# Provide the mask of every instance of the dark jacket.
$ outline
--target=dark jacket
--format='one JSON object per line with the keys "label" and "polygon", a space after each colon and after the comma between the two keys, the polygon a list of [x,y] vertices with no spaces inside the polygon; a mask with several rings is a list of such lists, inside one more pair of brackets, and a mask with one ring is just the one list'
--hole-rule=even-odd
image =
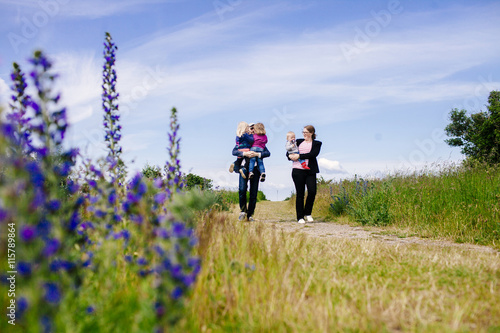
{"label": "dark jacket", "polygon": [[[322,142],[315,140],[313,140],[311,150],[309,153],[303,154],[299,154],[299,159],[308,159],[308,167],[310,168],[310,172],[312,172],[319,173],[319,169],[318,164],[316,157],[319,155],[322,143]],[[298,139],[296,141],[298,147],[305,140],[303,139]],[[289,154],[287,151],[286,156],[290,161]]]}

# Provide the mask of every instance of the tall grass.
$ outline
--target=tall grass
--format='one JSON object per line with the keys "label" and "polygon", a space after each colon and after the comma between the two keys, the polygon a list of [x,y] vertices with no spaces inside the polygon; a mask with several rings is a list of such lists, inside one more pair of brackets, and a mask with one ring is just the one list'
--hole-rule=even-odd
{"label": "tall grass", "polygon": [[[370,225],[389,225],[393,228],[401,229],[407,233],[427,237],[447,238],[454,241],[488,245],[500,248],[500,167],[480,165],[453,165],[442,167],[438,170],[430,169],[409,174],[401,173],[370,181],[366,191],[359,191],[360,179],[345,180],[340,183],[327,185],[334,191],[330,195],[324,185],[319,192],[318,210],[325,210],[327,202],[334,205],[345,188],[350,199],[349,205],[343,214],[355,221]],[[331,206],[330,217],[335,214],[335,207]]]}
{"label": "tall grass", "polygon": [[486,332],[500,329],[500,303],[496,300],[499,293],[500,261],[494,254],[477,252],[473,256],[467,250],[409,246],[397,247],[372,241],[308,238],[302,233],[288,234],[279,231],[264,223],[238,223],[235,216],[213,214],[198,224],[199,248],[204,264],[187,309],[187,314],[177,329],[181,332],[385,332],[393,331],[416,332]]}

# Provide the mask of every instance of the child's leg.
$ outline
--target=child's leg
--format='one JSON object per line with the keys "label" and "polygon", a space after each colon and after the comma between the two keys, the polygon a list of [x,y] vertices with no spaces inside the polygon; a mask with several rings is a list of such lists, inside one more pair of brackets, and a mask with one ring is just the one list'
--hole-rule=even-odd
{"label": "child's leg", "polygon": [[256,161],[256,157],[252,157],[254,158],[250,158],[249,162],[248,167],[249,172],[253,172],[254,166]]}
{"label": "child's leg", "polygon": [[234,163],[234,172],[239,172],[240,167],[241,169],[241,164],[243,160],[243,158],[237,158],[235,162]]}
{"label": "child's leg", "polygon": [[302,167],[307,170],[311,170],[310,169],[307,164],[306,160],[302,159],[300,159],[298,160]]}
{"label": "child's leg", "polygon": [[[252,170],[256,160],[260,172],[263,173],[265,172],[264,164],[263,163],[262,158],[260,158],[256,157],[253,164],[251,164]],[[264,149],[259,147],[253,147],[252,146],[251,151],[258,152],[260,153],[264,151]]]}
{"label": "child's leg", "polygon": [[[243,157],[238,157],[234,164],[234,170],[235,172],[239,172],[239,170],[241,167],[242,169],[241,164],[244,159]],[[248,148],[242,148],[237,150],[240,151],[245,152],[251,150]],[[243,168],[244,170],[244,167]]]}
{"label": "child's leg", "polygon": [[260,173],[265,173],[265,169],[264,165],[263,160],[262,158],[257,158],[257,161]]}

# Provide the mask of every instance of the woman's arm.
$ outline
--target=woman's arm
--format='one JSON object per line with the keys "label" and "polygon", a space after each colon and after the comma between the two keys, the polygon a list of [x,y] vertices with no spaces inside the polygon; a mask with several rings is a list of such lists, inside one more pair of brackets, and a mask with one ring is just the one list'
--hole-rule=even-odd
{"label": "woman's arm", "polygon": [[234,156],[241,157],[251,157],[249,158],[256,157],[263,158],[270,157],[271,154],[269,150],[265,147],[263,152],[256,152],[250,151],[244,152],[239,150],[238,146],[235,146],[232,151],[232,155]]}
{"label": "woman's arm", "polygon": [[235,146],[232,151],[232,155],[235,156],[239,157],[243,157],[243,153],[245,152],[239,151],[238,145],[235,145]]}
{"label": "woman's arm", "polygon": [[271,154],[267,147],[267,145],[264,149],[264,151],[260,153],[260,158],[265,158],[270,157]]}
{"label": "woman's arm", "polygon": [[308,153],[298,155],[300,156],[299,159],[310,159],[315,158],[319,155],[322,143],[323,142],[317,141],[313,141],[312,148],[311,146],[311,151]]}

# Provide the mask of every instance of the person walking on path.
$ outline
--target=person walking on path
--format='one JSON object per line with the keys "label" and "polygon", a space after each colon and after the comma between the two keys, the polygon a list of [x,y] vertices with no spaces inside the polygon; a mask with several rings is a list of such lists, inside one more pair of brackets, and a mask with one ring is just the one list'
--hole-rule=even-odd
{"label": "person walking on path", "polygon": [[[319,171],[318,163],[316,158],[320,153],[322,142],[316,140],[315,128],[311,125],[307,125],[303,129],[302,133],[304,137],[303,139],[297,139],[296,142],[300,153],[291,154],[287,152],[288,159],[293,161],[292,172],[292,179],[294,183],[296,192],[296,214],[298,223],[313,222],[312,214],[317,188],[317,184],[316,175]],[[305,169],[299,160],[306,160],[308,166],[310,170]],[[305,191],[306,187],[308,194],[304,204]]]}
{"label": "person walking on path", "polygon": [[[261,175],[258,166],[254,165],[254,176],[250,180],[248,176],[249,164],[243,169],[246,174],[239,174],[239,201],[240,211],[239,220],[241,221],[245,220],[254,221],[253,217],[256,206],[259,182]],[[254,157],[265,158],[271,156],[269,151],[266,146],[262,152],[257,152],[251,151],[243,152],[238,150],[238,146],[234,146],[232,153],[233,156],[241,157],[245,157],[246,163],[249,163],[249,159]],[[254,135],[254,124],[250,123],[250,133]],[[247,197],[246,193],[248,189],[248,183],[250,183],[248,205],[247,204]],[[253,163],[257,163],[255,158]]]}

